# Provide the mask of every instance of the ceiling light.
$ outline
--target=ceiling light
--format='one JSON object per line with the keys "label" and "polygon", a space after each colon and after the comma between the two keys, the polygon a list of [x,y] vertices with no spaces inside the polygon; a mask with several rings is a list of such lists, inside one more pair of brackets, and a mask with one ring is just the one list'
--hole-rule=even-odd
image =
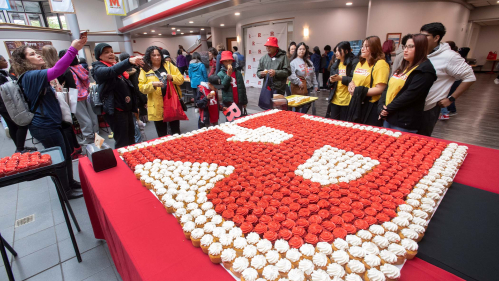
{"label": "ceiling light", "polygon": [[142,33],[146,35],[147,35],[147,32]]}
{"label": "ceiling light", "polygon": [[190,31],[190,33],[193,33],[193,31]]}
{"label": "ceiling light", "polygon": [[222,27],[226,25],[222,24],[220,24],[221,27],[222,25]]}
{"label": "ceiling light", "polygon": [[202,28],[199,30],[203,31],[206,29]]}
{"label": "ceiling light", "polygon": [[189,21],[190,25],[191,24],[195,23],[193,21]]}
{"label": "ceiling light", "polygon": [[158,34],[160,36],[163,34]]}
{"label": "ceiling light", "polygon": [[184,33],[181,33],[181,35],[184,35]]}
{"label": "ceiling light", "polygon": [[180,29],[177,29],[177,31],[180,31]]}
{"label": "ceiling light", "polygon": [[173,27],[170,29],[174,30],[177,28]]}
{"label": "ceiling light", "polygon": [[346,5],[349,6],[353,4],[352,2],[347,2]]}
{"label": "ceiling light", "polygon": [[238,16],[241,14],[238,12],[236,12],[235,15]]}
{"label": "ceiling light", "polygon": [[151,30],[152,33],[156,32],[154,31],[156,30]]}

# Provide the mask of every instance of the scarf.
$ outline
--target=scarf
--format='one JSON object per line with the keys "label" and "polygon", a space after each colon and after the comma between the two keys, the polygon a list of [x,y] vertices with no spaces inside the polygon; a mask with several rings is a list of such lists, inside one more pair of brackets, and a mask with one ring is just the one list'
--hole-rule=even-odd
{"label": "scarf", "polygon": [[[107,63],[101,60],[99,61],[101,62],[107,66],[110,67],[116,64],[117,63],[113,64]],[[129,75],[126,71],[122,74],[124,78],[129,79]]]}
{"label": "scarf", "polygon": [[71,66],[70,67],[73,77],[74,80],[78,91],[78,101],[81,101],[86,99],[89,93],[88,91],[89,87],[89,79],[88,72],[82,65],[78,64],[77,65]]}

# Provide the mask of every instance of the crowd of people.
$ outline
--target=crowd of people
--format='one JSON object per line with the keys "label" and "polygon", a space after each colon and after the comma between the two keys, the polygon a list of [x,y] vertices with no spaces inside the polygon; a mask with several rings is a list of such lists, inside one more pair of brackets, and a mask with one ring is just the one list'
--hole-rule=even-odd
{"label": "crowd of people", "polygon": [[[0,84],[18,80],[30,109],[35,114],[29,126],[19,126],[13,122],[0,98],[0,113],[8,125],[17,151],[23,152],[37,149],[24,146],[27,130],[46,148],[60,146],[67,162],[67,179],[62,183],[69,199],[82,196],[79,183],[73,179],[71,156],[84,145],[94,142],[94,135],[100,131],[97,115],[89,99],[90,76],[95,81],[99,98],[102,104],[101,113],[115,135],[115,149],[137,143],[136,125],[139,120],[153,122],[158,137],[181,133],[179,120],[164,122],[164,113],[173,109],[164,107],[164,99],[168,92],[183,100],[181,87],[187,74],[190,79],[190,86],[195,92],[193,101],[199,111],[198,128],[218,125],[220,113],[235,103],[243,112],[248,103],[242,71],[246,62],[236,46],[230,52],[222,45],[209,49],[207,59],[196,52],[188,53],[180,46],[174,59],[169,52],[156,46],[150,46],[143,57],[122,53],[117,58],[111,45],[104,43],[96,45],[94,51],[95,60],[90,68],[84,59],[78,60],[77,53],[86,44],[86,37],[72,41],[70,49],[57,51],[53,46],[45,46],[41,55],[27,45],[18,48],[11,54],[14,73],[0,72]],[[451,44],[442,41],[446,31],[442,23],[430,23],[421,27],[420,32],[404,36],[391,65],[387,62],[380,38],[373,35],[364,39],[360,53],[354,54],[348,41],[341,41],[333,48],[325,46],[323,55],[318,47],[311,49],[305,42],[291,43],[286,51],[280,48],[276,38],[270,36],[265,44],[267,53],[259,60],[257,75],[272,92],[279,95],[299,94],[308,95],[320,89],[319,74],[323,77],[322,88],[330,91],[326,115],[329,118],[388,128],[430,136],[438,119],[475,81],[473,71]],[[84,140],[78,143],[70,122],[64,120],[57,94],[77,91],[76,119],[80,125]],[[8,67],[5,58],[0,57],[0,69]],[[308,107],[301,107],[300,112],[308,112]],[[220,100],[218,90],[222,92]]]}

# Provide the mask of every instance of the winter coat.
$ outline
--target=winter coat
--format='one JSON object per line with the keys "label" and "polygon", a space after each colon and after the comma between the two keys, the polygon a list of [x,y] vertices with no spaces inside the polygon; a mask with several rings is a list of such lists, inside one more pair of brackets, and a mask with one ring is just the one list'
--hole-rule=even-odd
{"label": "winter coat", "polygon": [[136,66],[131,68],[126,71],[129,75],[129,79],[132,84],[134,87],[134,91],[137,98],[137,108],[138,106],[140,116],[148,115],[147,114],[147,96],[141,93],[139,89],[139,83],[138,78],[140,73]]}
{"label": "winter coat", "polygon": [[271,89],[277,91],[278,94],[282,94],[284,95],[286,87],[286,82],[287,78],[291,75],[291,70],[288,58],[285,51],[278,49],[277,54],[272,58],[267,54],[260,58],[258,67],[257,72],[257,76],[261,79],[265,79],[266,75],[261,73],[262,71],[267,70],[274,69],[276,73],[273,78],[273,84],[269,85]]}
{"label": "winter coat", "polygon": [[312,62],[316,73],[318,73],[320,70],[321,59],[321,55],[319,54],[314,54],[316,53],[312,54],[310,59]]}
{"label": "winter coat", "polygon": [[[139,90],[143,93],[141,94],[147,95],[148,99],[147,107],[148,111],[148,119],[151,121],[163,121],[163,100],[162,89],[159,87],[153,87],[151,82],[160,82],[159,78],[156,75],[152,69],[146,73],[142,68],[139,75]],[[176,90],[180,97],[182,97],[182,93],[179,86],[184,83],[184,78],[177,67],[173,66],[170,62],[166,61],[164,65],[163,65],[167,72],[173,76],[173,83]]]}
{"label": "winter coat", "polygon": [[184,56],[182,55],[178,55],[176,60],[177,62],[177,67],[187,67],[188,63],[188,62]]}
{"label": "winter coat", "polygon": [[[386,121],[392,125],[411,130],[416,130],[420,129],[425,102],[427,96],[435,80],[437,79],[436,72],[430,60],[426,60],[410,73],[404,85],[392,101],[387,107],[388,114]],[[378,104],[378,115],[383,109],[383,107],[386,103],[387,88],[383,93]]]}
{"label": "winter coat", "polygon": [[92,63],[92,75],[98,86],[97,91],[101,100],[103,103],[103,113],[110,115],[114,115],[114,110],[117,109],[124,111],[129,111],[137,113],[136,97],[134,91],[132,83],[123,77],[123,73],[133,65],[129,63],[129,58],[110,67],[109,67],[99,60]]}
{"label": "winter coat", "polygon": [[[204,87],[204,88],[208,89],[207,83],[202,83],[197,87],[196,92],[196,96],[195,100],[197,108],[199,108],[201,120],[202,123],[206,125],[213,123],[210,119],[209,107],[210,103],[210,99],[207,98],[205,94],[205,93],[200,89]],[[218,95],[218,91],[215,96],[215,100],[216,100],[220,111],[221,108],[221,104],[220,106]]]}
{"label": "winter coat", "polygon": [[216,74],[216,60],[215,58],[209,61],[209,65],[210,67],[209,66],[210,71],[208,75],[208,77],[212,75]]}
{"label": "winter coat", "polygon": [[[225,105],[233,103],[233,94],[232,77],[227,74],[227,70],[223,64],[220,71],[217,75],[221,78],[221,83],[224,87],[222,90],[222,101]],[[239,105],[247,105],[248,103],[246,92],[246,88],[244,83],[244,79],[240,71],[234,68],[233,69],[236,74],[236,82],[239,100]]]}
{"label": "winter coat", "polygon": [[192,89],[196,89],[201,82],[207,82],[208,80],[207,73],[205,65],[201,62],[197,60],[192,60],[190,63],[189,70],[188,70],[191,86]]}

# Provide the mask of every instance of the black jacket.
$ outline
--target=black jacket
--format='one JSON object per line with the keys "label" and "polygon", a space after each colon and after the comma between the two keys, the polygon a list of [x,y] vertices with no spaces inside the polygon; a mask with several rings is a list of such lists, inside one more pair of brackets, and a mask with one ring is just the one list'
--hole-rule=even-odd
{"label": "black jacket", "polygon": [[368,117],[369,107],[371,107],[375,104],[369,102],[371,97],[367,96],[367,91],[368,93],[369,88],[361,86],[355,87],[355,89],[350,102],[348,110],[347,117],[345,121],[358,123],[362,124],[366,123]]}
{"label": "black jacket", "polygon": [[68,89],[71,88],[76,89],[76,83],[73,76],[72,72],[68,66],[68,68],[63,75],[59,76],[57,79],[59,83],[60,84],[65,86],[62,87]]}
{"label": "black jacket", "polygon": [[[435,80],[437,79],[436,72],[430,60],[426,60],[417,67],[408,77],[403,87],[399,92],[391,103],[387,107],[388,115],[386,119],[390,124],[399,127],[412,130],[418,130],[420,127],[426,98]],[[386,102],[386,96],[387,90],[382,95],[378,104],[378,114],[381,112]]]}
{"label": "black jacket", "polygon": [[147,95],[142,94],[139,89],[139,85],[138,87],[139,82],[138,78],[140,73],[140,69],[138,67],[134,66],[133,67],[127,70],[127,72],[129,75],[129,79],[132,84],[134,88],[135,97],[137,98],[137,108],[138,106],[140,116],[146,116],[147,114]]}
{"label": "black jacket", "polygon": [[110,115],[114,115],[114,110],[118,109],[122,111],[129,111],[137,113],[136,97],[134,91],[132,83],[127,79],[122,76],[124,72],[132,66],[129,61],[129,58],[123,61],[118,63],[113,66],[109,67],[100,61],[93,62],[92,76],[97,83],[99,96],[103,104],[103,112]]}

